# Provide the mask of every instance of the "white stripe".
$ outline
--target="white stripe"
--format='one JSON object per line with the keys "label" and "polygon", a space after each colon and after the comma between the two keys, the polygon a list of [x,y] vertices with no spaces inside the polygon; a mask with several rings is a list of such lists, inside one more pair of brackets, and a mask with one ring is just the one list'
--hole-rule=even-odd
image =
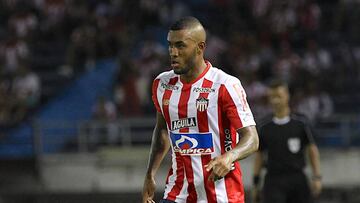
{"label": "white stripe", "polygon": [[157,93],[156,97],[157,95],[157,100],[162,111],[163,113],[163,104],[162,106],[163,102],[162,99],[165,92],[166,91],[159,91],[161,86],[161,82],[163,81],[160,80],[157,88],[157,92],[155,93]]}
{"label": "white stripe", "polygon": [[188,194],[188,182],[186,178],[185,171],[184,172],[184,183],[182,188],[178,196],[176,197],[175,202],[178,203],[186,203],[186,201]]}
{"label": "white stripe", "polygon": [[227,192],[226,190],[225,179],[223,178],[215,182],[215,187],[217,202],[226,203],[228,202]]}
{"label": "white stripe", "polygon": [[[207,198],[204,183],[203,168],[201,158],[201,156],[191,156],[192,167],[194,180],[194,184],[198,202],[202,201],[207,202]],[[199,97],[200,93],[198,92],[193,92],[192,90],[195,87],[201,87],[202,83],[203,83],[203,79],[200,79],[200,80],[193,84],[191,89],[190,91],[190,95],[188,105],[188,112],[187,110],[188,117],[195,117],[197,118],[197,114],[196,99]],[[189,128],[189,133],[193,132],[197,133],[199,132],[198,127],[196,128]],[[197,119],[197,126],[199,126],[199,120]]]}
{"label": "white stripe", "polygon": [[164,199],[165,199],[169,196],[168,195],[171,191],[175,184],[175,182],[177,175],[177,164],[176,160],[175,155],[176,154],[172,153],[172,167],[173,173],[169,178],[168,183],[165,187],[164,195]]}
{"label": "white stripe", "polygon": [[192,166],[194,179],[194,183],[198,202],[200,201],[204,201],[207,202],[207,198],[204,183],[203,169],[202,165],[201,156],[191,156]]}

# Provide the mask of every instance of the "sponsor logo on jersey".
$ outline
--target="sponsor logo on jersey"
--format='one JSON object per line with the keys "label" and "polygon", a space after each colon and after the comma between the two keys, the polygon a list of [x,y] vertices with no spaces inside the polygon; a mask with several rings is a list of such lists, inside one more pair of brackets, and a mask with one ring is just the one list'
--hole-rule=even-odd
{"label": "sponsor logo on jersey", "polygon": [[191,118],[186,118],[178,120],[176,120],[172,121],[171,128],[171,130],[176,130],[188,127],[195,127],[196,125],[196,121],[195,117],[189,117]]}
{"label": "sponsor logo on jersey", "polygon": [[215,92],[215,89],[209,88],[197,87],[193,89],[193,92],[207,93],[211,93]]}
{"label": "sponsor logo on jersey", "polygon": [[161,87],[167,90],[179,90],[179,87],[174,85],[169,84],[161,83]]}
{"label": "sponsor logo on jersey", "polygon": [[182,155],[199,155],[210,154],[215,151],[214,150],[213,142],[211,133],[172,133],[171,131],[170,136],[174,152],[178,152]]}
{"label": "sponsor logo on jersey", "polygon": [[235,91],[239,97],[240,99],[241,104],[243,111],[246,111],[248,108],[248,106],[246,98],[246,94],[244,90],[240,84],[234,84],[233,86],[235,90]]}
{"label": "sponsor logo on jersey", "polygon": [[299,138],[289,138],[288,141],[288,147],[290,151],[290,152],[295,153],[299,152],[301,146],[301,142]]}
{"label": "sponsor logo on jersey", "polygon": [[[233,142],[231,137],[231,133],[230,129],[226,129],[224,130],[225,136],[225,141],[224,139],[225,144],[224,142],[225,150],[226,152],[232,150],[232,144]],[[235,165],[236,164],[232,163],[231,168],[231,170],[234,170],[235,169]]]}
{"label": "sponsor logo on jersey", "polygon": [[197,99],[196,102],[196,106],[197,110],[201,112],[205,111],[208,107],[209,100],[203,97],[201,97]]}

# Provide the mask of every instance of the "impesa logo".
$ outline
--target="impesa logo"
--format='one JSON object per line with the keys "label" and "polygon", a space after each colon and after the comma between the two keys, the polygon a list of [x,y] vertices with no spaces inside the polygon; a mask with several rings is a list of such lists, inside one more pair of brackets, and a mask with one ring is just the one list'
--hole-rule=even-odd
{"label": "impesa logo", "polygon": [[177,133],[172,133],[171,131],[170,136],[172,143],[174,153],[175,152],[181,153],[179,154],[184,155],[196,155],[211,154],[214,150],[213,144],[212,135],[211,133],[181,133],[183,134]]}

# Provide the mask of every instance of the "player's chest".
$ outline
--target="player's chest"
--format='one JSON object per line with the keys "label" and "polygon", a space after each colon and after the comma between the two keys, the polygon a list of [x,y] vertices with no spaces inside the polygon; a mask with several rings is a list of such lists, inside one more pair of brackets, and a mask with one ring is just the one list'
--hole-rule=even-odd
{"label": "player's chest", "polygon": [[181,115],[183,113],[189,114],[190,113],[202,112],[206,112],[217,107],[219,99],[219,86],[215,84],[212,84],[204,87],[201,83],[199,84],[189,85],[185,85],[177,84],[170,88],[163,88],[163,90],[160,89],[162,95],[161,100],[162,108],[167,110],[171,114],[177,114]]}

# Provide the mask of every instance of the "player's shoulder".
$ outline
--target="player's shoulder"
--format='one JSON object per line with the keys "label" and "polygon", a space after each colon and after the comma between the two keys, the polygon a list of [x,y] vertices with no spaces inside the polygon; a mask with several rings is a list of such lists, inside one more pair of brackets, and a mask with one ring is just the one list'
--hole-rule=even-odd
{"label": "player's shoulder", "polygon": [[216,67],[212,67],[209,72],[209,73],[207,77],[211,80],[217,83],[226,84],[233,84],[240,83],[240,80],[237,78],[231,75]]}
{"label": "player's shoulder", "polygon": [[174,72],[173,70],[169,70],[171,71],[166,71],[159,74],[155,79],[155,80],[168,81],[172,78],[177,77],[177,76]]}

